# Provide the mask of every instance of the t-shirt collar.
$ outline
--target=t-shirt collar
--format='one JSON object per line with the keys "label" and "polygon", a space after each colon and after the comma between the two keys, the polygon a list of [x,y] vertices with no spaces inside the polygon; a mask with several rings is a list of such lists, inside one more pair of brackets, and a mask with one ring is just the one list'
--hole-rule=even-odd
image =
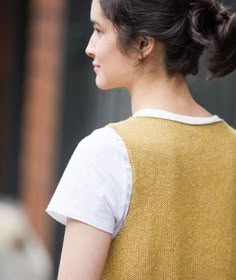
{"label": "t-shirt collar", "polygon": [[164,110],[160,109],[144,108],[139,110],[133,114],[133,117],[153,117],[171,120],[189,124],[208,124],[222,121],[223,120],[216,115],[215,115],[208,117],[196,117],[184,115],[182,115],[174,113]]}

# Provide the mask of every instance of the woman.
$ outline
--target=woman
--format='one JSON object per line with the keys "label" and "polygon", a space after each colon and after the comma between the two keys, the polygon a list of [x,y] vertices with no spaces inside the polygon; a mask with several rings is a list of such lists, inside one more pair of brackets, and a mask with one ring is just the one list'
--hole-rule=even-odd
{"label": "woman", "polygon": [[175,280],[236,279],[236,132],[220,118],[210,113],[193,99],[184,78],[190,74],[197,75],[199,58],[205,48],[208,52],[209,64],[209,79],[223,77],[236,69],[236,15],[230,13],[219,1],[201,0],[185,1],[169,0],[92,0],[91,17],[94,29],[85,53],[92,58],[97,86],[101,89],[124,87],[130,92],[133,116],[124,121],[112,124],[96,130],[80,142],[73,155],[54,195],[47,209],[48,213],[66,226],[58,279],[67,280],[81,279],[86,280],[105,279],[152,280],[156,279]]}

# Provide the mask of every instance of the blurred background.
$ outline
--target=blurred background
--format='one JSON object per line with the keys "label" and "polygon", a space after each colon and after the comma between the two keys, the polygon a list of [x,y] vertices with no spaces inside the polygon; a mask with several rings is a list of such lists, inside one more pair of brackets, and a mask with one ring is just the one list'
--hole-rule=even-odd
{"label": "blurred background", "polygon": [[[45,214],[45,209],[54,191],[62,173],[73,151],[80,140],[89,134],[95,129],[101,127],[110,122],[122,120],[131,115],[129,97],[126,91],[122,89],[102,92],[96,88],[94,80],[95,76],[92,68],[91,61],[85,54],[85,48],[92,30],[89,20],[90,1],[84,0],[0,0],[0,280],[7,280],[13,279],[50,280],[56,279],[57,270],[64,231],[64,227],[56,223]],[[206,82],[205,57],[201,62],[201,71],[197,77],[189,77],[188,82],[195,99],[213,113],[223,118],[231,125],[236,127],[236,72],[218,81]],[[236,0],[229,0],[224,2],[236,6]]]}

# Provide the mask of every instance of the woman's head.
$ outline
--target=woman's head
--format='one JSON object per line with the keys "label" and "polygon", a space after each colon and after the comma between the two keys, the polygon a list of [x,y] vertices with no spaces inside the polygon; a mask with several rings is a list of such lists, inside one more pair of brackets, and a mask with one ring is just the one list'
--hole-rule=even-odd
{"label": "woman's head", "polygon": [[94,30],[86,49],[86,54],[92,58],[93,58],[93,63],[96,74],[96,83],[99,88],[104,89],[109,89],[119,87],[129,87],[130,81],[135,80],[135,69],[134,60],[122,52],[118,43],[118,35],[112,23],[104,14],[100,5],[99,0],[93,0],[92,3],[90,15]]}
{"label": "woman's head", "polygon": [[171,76],[180,73],[185,76],[189,74],[197,75],[199,59],[205,48],[208,52],[209,64],[208,66],[210,78],[215,78],[224,76],[236,69],[236,14],[231,14],[219,1],[213,0],[118,0],[99,0],[100,5],[105,17],[109,19],[117,31],[119,45],[124,54],[128,54],[134,51],[142,53],[142,44],[147,40],[154,38],[156,42],[163,46],[165,51],[161,52],[167,73]]}

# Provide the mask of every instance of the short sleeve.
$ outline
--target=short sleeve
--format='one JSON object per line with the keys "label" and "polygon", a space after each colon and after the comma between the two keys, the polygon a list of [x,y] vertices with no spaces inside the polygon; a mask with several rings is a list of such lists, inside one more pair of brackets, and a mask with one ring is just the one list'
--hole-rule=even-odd
{"label": "short sleeve", "polygon": [[46,210],[47,213],[60,223],[66,224],[67,218],[72,218],[88,224],[106,232],[116,235],[122,225],[128,210],[129,203],[131,192],[131,169],[128,160],[127,152],[123,142],[113,128],[105,127],[96,130],[80,142],[76,148],[67,166],[52,198]]}

